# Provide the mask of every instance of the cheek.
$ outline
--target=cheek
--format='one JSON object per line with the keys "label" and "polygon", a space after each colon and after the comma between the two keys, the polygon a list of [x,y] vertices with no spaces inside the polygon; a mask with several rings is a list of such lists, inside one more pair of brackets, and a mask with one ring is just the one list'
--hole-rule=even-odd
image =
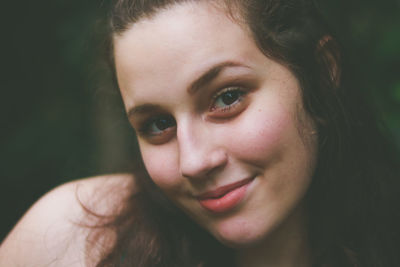
{"label": "cheek", "polygon": [[[230,143],[234,145],[230,148],[235,150],[234,153],[241,155],[243,159],[247,159],[253,162],[258,162],[263,166],[268,157],[279,149],[283,147],[293,133],[293,122],[291,114],[287,111],[278,106],[271,106],[267,108],[260,108],[253,110],[240,119],[235,126],[235,130],[237,133],[230,142]],[[236,141],[240,139],[240,143]]]}
{"label": "cheek", "polygon": [[158,146],[153,146],[141,145],[141,154],[147,171],[154,182],[158,186],[163,190],[171,190],[177,187],[180,180],[180,178],[178,166],[177,155],[174,151],[173,143],[168,145]]}

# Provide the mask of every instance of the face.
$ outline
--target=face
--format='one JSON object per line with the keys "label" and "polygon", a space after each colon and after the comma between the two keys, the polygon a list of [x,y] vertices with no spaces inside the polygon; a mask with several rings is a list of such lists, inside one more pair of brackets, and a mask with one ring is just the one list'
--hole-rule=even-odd
{"label": "face", "polygon": [[140,20],[121,35],[114,38],[116,71],[119,84],[130,122],[137,132],[142,156],[148,172],[154,181],[172,201],[199,224],[224,243],[232,247],[249,245],[266,239],[275,231],[290,221],[292,225],[298,223],[299,216],[293,216],[302,206],[302,201],[309,185],[314,168],[316,141],[313,135],[313,124],[303,109],[298,81],[287,68],[264,56],[257,47],[245,28],[239,25],[220,8],[202,3],[185,3],[159,12],[152,18]]}

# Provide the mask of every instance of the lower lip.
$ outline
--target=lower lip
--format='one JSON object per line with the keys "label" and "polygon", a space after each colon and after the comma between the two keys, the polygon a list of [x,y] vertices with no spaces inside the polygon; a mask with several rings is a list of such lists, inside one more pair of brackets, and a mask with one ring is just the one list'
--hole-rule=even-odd
{"label": "lower lip", "polygon": [[250,182],[246,184],[231,191],[219,198],[211,198],[199,200],[201,206],[207,210],[216,213],[221,213],[226,212],[234,208],[244,197],[246,193],[247,187],[250,185],[251,181]]}

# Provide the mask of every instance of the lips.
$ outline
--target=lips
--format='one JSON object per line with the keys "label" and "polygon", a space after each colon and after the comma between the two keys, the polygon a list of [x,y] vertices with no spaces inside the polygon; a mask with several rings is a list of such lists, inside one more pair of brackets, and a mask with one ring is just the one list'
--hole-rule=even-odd
{"label": "lips", "polygon": [[242,186],[250,182],[253,178],[254,177],[246,179],[245,179],[228,185],[222,186],[216,189],[205,193],[198,196],[198,199],[217,198],[218,198],[237,188]]}
{"label": "lips", "polygon": [[220,187],[215,190],[210,191],[205,193],[198,196],[198,200],[201,206],[207,210],[216,213],[225,212],[233,208],[242,200],[245,195],[247,187],[252,181],[255,177],[251,177],[225,186]]}

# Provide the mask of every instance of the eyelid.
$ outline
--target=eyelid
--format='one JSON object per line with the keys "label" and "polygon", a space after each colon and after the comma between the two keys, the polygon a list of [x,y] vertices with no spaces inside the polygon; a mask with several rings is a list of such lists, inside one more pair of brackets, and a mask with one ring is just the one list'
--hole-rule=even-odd
{"label": "eyelid", "polygon": [[[227,86],[222,89],[215,94],[212,98],[211,103],[209,107],[207,116],[211,118],[218,119],[228,119],[236,115],[242,111],[247,105],[248,101],[248,94],[251,89],[243,86],[233,85],[235,86]],[[218,108],[214,107],[216,100],[220,97],[225,93],[229,92],[231,91],[239,91],[239,95],[237,100],[233,103],[222,108]]]}
{"label": "eyelid", "polygon": [[146,133],[140,134],[140,137],[146,140],[146,142],[151,144],[154,145],[160,145],[166,143],[175,136],[176,128],[176,126],[172,127],[170,127],[157,134],[150,135]]}
{"label": "eyelid", "polygon": [[[242,112],[249,103],[248,94],[252,91],[257,88],[257,83],[252,79],[235,78],[231,80],[223,86],[216,87],[216,92],[208,96],[209,105],[206,113],[206,117],[211,120],[220,120],[229,119]],[[151,143],[159,144],[167,141],[172,138],[171,134],[176,132],[176,124],[161,131],[156,133],[149,133],[149,126],[162,116],[172,116],[170,113],[159,109],[141,115],[130,121],[138,136],[139,136]],[[238,99],[234,102],[226,107],[220,108],[213,108],[218,98],[230,91],[238,91],[239,93]]]}
{"label": "eyelid", "polygon": [[163,113],[159,114],[152,114],[147,117],[148,118],[144,118],[139,122],[137,123],[137,127],[134,127],[137,134],[141,137],[147,140],[151,143],[154,144],[159,144],[165,142],[171,135],[171,133],[175,132],[176,127],[176,123],[170,127],[168,127],[165,129],[158,132],[153,132],[149,131],[149,129],[152,125],[154,123],[159,119],[165,117],[170,117],[170,115]]}
{"label": "eyelid", "polygon": [[237,85],[234,85],[230,86],[226,86],[222,89],[217,92],[217,93],[212,96],[212,101],[214,101],[220,96],[227,92],[232,91],[243,91],[243,92],[247,91],[243,86]]}

